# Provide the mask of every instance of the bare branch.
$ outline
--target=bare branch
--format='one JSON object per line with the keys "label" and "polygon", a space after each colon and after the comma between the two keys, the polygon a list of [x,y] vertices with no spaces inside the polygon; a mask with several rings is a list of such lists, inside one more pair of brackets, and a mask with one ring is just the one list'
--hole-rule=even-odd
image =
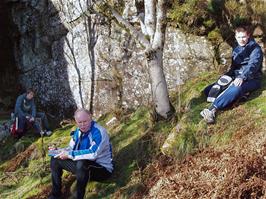
{"label": "bare branch", "polygon": [[139,31],[126,20],[115,10],[110,6],[108,4],[108,7],[111,11],[113,15],[116,19],[116,20],[127,28],[135,39],[139,41],[146,49],[150,49],[151,46],[149,41],[145,38],[145,35],[141,32]]}

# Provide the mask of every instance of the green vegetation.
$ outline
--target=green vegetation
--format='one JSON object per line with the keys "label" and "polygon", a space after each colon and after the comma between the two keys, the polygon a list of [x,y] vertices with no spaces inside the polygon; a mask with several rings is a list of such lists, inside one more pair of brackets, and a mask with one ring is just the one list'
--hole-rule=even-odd
{"label": "green vegetation", "polygon": [[[262,89],[253,93],[245,103],[240,102],[232,109],[219,113],[215,125],[206,125],[199,114],[202,109],[208,106],[206,100],[201,91],[218,77],[218,73],[205,73],[196,78],[188,81],[171,94],[171,100],[177,111],[176,117],[171,121],[161,121],[154,124],[147,107],[140,107],[136,110],[129,112],[119,112],[120,109],[105,115],[97,120],[108,129],[113,146],[115,167],[115,171],[112,178],[104,182],[90,182],[87,187],[87,198],[126,198],[133,197],[137,194],[146,194],[149,181],[153,181],[156,174],[155,162],[164,157],[166,164],[169,159],[181,160],[188,155],[192,155],[208,147],[222,148],[234,139],[250,131],[255,132],[262,130],[265,122],[266,114],[266,76],[264,75]],[[51,188],[49,165],[50,160],[47,154],[48,145],[55,145],[59,147],[67,146],[69,139],[69,133],[75,124],[69,124],[55,130],[53,136],[41,138],[31,132],[19,140],[9,137],[1,141],[0,146],[0,198],[14,199],[27,198],[47,198]],[[223,41],[228,41],[232,35],[232,27],[247,20],[263,25],[265,31],[266,9],[266,4],[261,1],[249,1],[245,4],[237,0],[218,1],[214,0],[179,0],[174,2],[168,16],[172,25],[176,25],[184,31],[201,35],[207,35],[209,40],[215,44],[219,44]],[[64,190],[74,193],[75,187],[73,175],[64,172]],[[160,150],[165,140],[170,133],[176,133],[167,155],[162,155]],[[108,1],[121,13],[125,5],[123,1]],[[7,107],[15,100],[7,96],[1,103]],[[115,116],[119,119],[107,127],[105,124]],[[106,10],[106,4],[98,9]],[[67,198],[72,197],[68,193]]]}
{"label": "green vegetation", "polygon": [[[155,142],[162,144],[168,131],[173,127],[165,121],[155,125],[150,122],[150,116],[147,108],[139,108],[135,113],[126,113],[114,124],[108,128],[113,146],[115,167],[116,167],[113,177],[106,182],[102,183],[92,182],[87,187],[87,198],[108,198],[118,190],[120,190],[119,195],[126,197],[142,187],[141,176],[138,171],[145,167],[160,151]],[[45,189],[51,186],[49,167],[49,158],[46,153],[49,145],[55,145],[59,147],[67,146],[69,139],[69,133],[74,125],[67,125],[55,131],[53,135],[49,137],[40,138],[29,134],[23,137],[18,141],[14,140],[10,137],[6,139],[1,147],[1,156],[5,154],[4,151],[9,151],[12,147],[18,143],[25,143],[23,152],[19,154],[14,150],[11,157],[6,155],[1,163],[0,168],[1,173],[0,178],[2,182],[0,186],[0,198],[27,198],[31,197],[40,198],[47,195],[50,192]],[[111,113],[100,117],[98,122],[105,126],[105,123],[115,116]],[[67,189],[75,189],[75,183],[71,183]],[[65,179],[69,175],[65,172]]]}
{"label": "green vegetation", "polygon": [[266,13],[265,15],[266,6],[265,2],[261,1],[246,1],[246,3],[236,0],[226,0],[228,1],[220,0],[186,0],[182,1],[180,0],[178,1],[174,1],[173,5],[169,12],[169,18],[172,25],[176,25],[184,31],[200,35],[207,35],[210,40],[216,44],[218,44],[222,41],[221,38],[225,41],[232,42],[233,35],[232,33],[233,27],[244,22],[250,21],[254,26],[261,25],[265,31],[266,23],[265,25]]}
{"label": "green vegetation", "polygon": [[175,1],[172,8],[169,13],[169,16],[172,21],[173,22],[177,23],[178,26],[186,32],[192,32],[198,34],[204,34],[206,30],[206,28],[212,28],[214,25],[214,21],[210,17],[207,8],[208,4],[206,0],[192,0],[188,1]]}
{"label": "green vegetation", "polygon": [[220,32],[218,28],[216,28],[214,29],[209,32],[207,38],[208,36],[208,39],[214,43],[220,43],[222,41],[222,37]]}
{"label": "green vegetation", "polygon": [[0,144],[2,161],[0,167],[1,174],[0,179],[2,182],[0,186],[1,193],[0,198],[27,198],[32,195],[36,195],[40,191],[39,186],[49,182],[49,158],[44,153],[47,149],[48,144],[55,144],[59,143],[63,145],[65,142],[66,135],[69,135],[69,129],[62,129],[56,131],[54,135],[48,138],[43,139],[38,137],[32,132],[30,132],[19,140],[16,140],[11,137],[9,137]]}
{"label": "green vegetation", "polygon": [[[202,93],[203,88],[217,78],[218,74],[203,73],[200,77],[187,82],[179,88],[179,92],[174,92],[170,94],[175,107],[179,112],[174,120],[167,122],[162,121],[156,124],[152,124],[150,114],[148,108],[140,107],[134,112],[120,113],[117,121],[107,126],[113,146],[115,166],[115,171],[112,177],[106,181],[101,183],[97,182],[92,182],[87,185],[87,198],[127,198],[137,196],[136,194],[145,194],[149,183],[152,183],[157,170],[154,164],[164,157],[163,161],[165,165],[172,158],[162,155],[160,149],[169,133],[178,130],[168,155],[180,160],[188,154],[194,154],[207,147],[225,147],[233,138],[251,131],[255,132],[261,130],[264,124],[266,113],[265,93],[266,84],[265,75],[262,89],[252,94],[247,102],[239,104],[235,107],[219,114],[215,125],[206,125],[198,113],[203,109],[208,106]],[[60,147],[67,146],[69,139],[69,133],[74,126],[71,123],[56,130],[51,137],[40,138],[31,134],[26,135],[18,141],[8,138],[1,143],[0,158],[1,156],[0,169],[0,198],[46,198],[50,191],[51,187],[49,164],[49,158],[46,153],[49,145],[55,145]],[[75,190],[75,183],[73,175],[65,172],[64,177],[65,190],[72,192]],[[103,126],[114,117],[114,113],[110,113],[103,116],[98,120]]]}
{"label": "green vegetation", "polygon": [[[240,102],[236,103],[238,106],[228,110],[219,113],[215,125],[206,125],[199,114],[202,109],[208,107],[206,99],[200,91],[202,90],[218,76],[217,74],[203,74],[200,78],[187,82],[181,89],[181,108],[184,112],[179,122],[180,130],[178,133],[172,146],[172,151],[169,153],[179,158],[182,158],[189,153],[192,153],[203,147],[211,146],[215,147],[219,147],[229,142],[236,132],[248,132],[249,130],[256,131],[261,129],[266,116],[266,110],[265,95],[266,81],[264,77],[262,89],[253,93],[248,101],[244,103]],[[176,100],[174,101],[178,104]]]}

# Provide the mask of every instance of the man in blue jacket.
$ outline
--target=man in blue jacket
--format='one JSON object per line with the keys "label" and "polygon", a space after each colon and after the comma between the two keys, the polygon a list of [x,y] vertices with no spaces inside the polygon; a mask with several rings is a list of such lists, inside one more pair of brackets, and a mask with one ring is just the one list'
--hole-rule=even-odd
{"label": "man in blue jacket", "polygon": [[[263,55],[261,48],[250,35],[249,26],[240,26],[235,29],[235,37],[238,44],[233,50],[232,55],[232,63],[229,71],[220,80],[220,86],[219,82],[211,85],[205,88],[204,93],[208,96],[216,91],[226,84],[230,85],[219,94],[217,98],[209,98],[213,100],[211,106],[207,109],[205,109],[200,113],[201,115],[207,123],[214,123],[217,110],[223,109],[229,106],[238,99],[248,93],[255,90],[259,89],[261,86],[262,69]],[[229,81],[232,79],[232,82]]]}
{"label": "man in blue jacket", "polygon": [[62,149],[56,151],[60,151],[59,154],[55,154],[51,155],[51,151],[54,151],[55,148],[49,148],[49,152],[52,157],[50,167],[51,167],[52,185],[52,193],[49,199],[57,199],[62,197],[61,192],[61,181],[62,171],[66,170],[75,174],[76,176],[77,183],[76,187],[77,191],[76,199],[82,199],[85,193],[86,187],[88,181],[101,181],[106,179],[110,177],[112,173],[113,169],[112,158],[112,149],[106,129],[101,126],[92,120],[91,113],[87,110],[82,108],[77,110],[74,115],[75,120],[78,127],[75,131],[71,133],[71,139],[68,148]]}
{"label": "man in blue jacket", "polygon": [[[35,130],[42,135],[47,134],[47,135],[51,135],[51,133],[46,115],[42,112],[36,112],[36,106],[34,100],[34,91],[32,88],[28,88],[26,92],[18,97],[16,101],[15,110],[15,116],[18,117],[18,130],[20,135],[23,134],[26,128],[27,123],[28,123],[32,124]],[[35,118],[40,118],[44,129],[41,128],[41,124],[35,120],[37,119]]]}

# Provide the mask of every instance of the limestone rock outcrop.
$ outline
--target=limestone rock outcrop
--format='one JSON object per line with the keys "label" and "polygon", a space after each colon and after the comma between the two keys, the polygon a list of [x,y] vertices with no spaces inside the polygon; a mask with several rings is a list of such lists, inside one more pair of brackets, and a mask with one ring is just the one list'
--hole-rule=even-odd
{"label": "limestone rock outcrop", "polygon": [[[145,60],[144,52],[140,45],[130,36],[128,32],[115,23],[96,15],[89,15],[88,7],[84,0],[71,0],[67,1],[57,0],[38,0],[17,1],[9,0],[12,10],[12,16],[17,29],[18,35],[15,41],[15,53],[16,63],[20,70],[19,80],[23,87],[36,87],[39,105],[54,115],[65,115],[76,107],[93,107],[95,114],[99,115],[118,106],[131,107],[149,103],[150,99],[150,85]],[[164,69],[169,89],[175,88],[178,84],[182,84],[185,80],[196,75],[200,72],[214,68],[215,60],[213,46],[206,38],[192,35],[184,34],[181,30],[168,26],[164,51]],[[136,13],[126,5],[124,13],[125,17]],[[226,60],[230,60],[227,55]]]}

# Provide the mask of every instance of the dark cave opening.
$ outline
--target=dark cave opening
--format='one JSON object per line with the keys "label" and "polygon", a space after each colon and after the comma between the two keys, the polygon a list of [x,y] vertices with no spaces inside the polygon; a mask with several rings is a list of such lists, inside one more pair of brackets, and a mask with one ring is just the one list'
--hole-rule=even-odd
{"label": "dark cave opening", "polygon": [[14,53],[14,46],[15,42],[14,41],[16,37],[16,33],[15,26],[12,21],[10,5],[5,1],[0,1],[0,111],[4,111],[13,108],[16,96],[18,92],[18,71],[16,65]]}

